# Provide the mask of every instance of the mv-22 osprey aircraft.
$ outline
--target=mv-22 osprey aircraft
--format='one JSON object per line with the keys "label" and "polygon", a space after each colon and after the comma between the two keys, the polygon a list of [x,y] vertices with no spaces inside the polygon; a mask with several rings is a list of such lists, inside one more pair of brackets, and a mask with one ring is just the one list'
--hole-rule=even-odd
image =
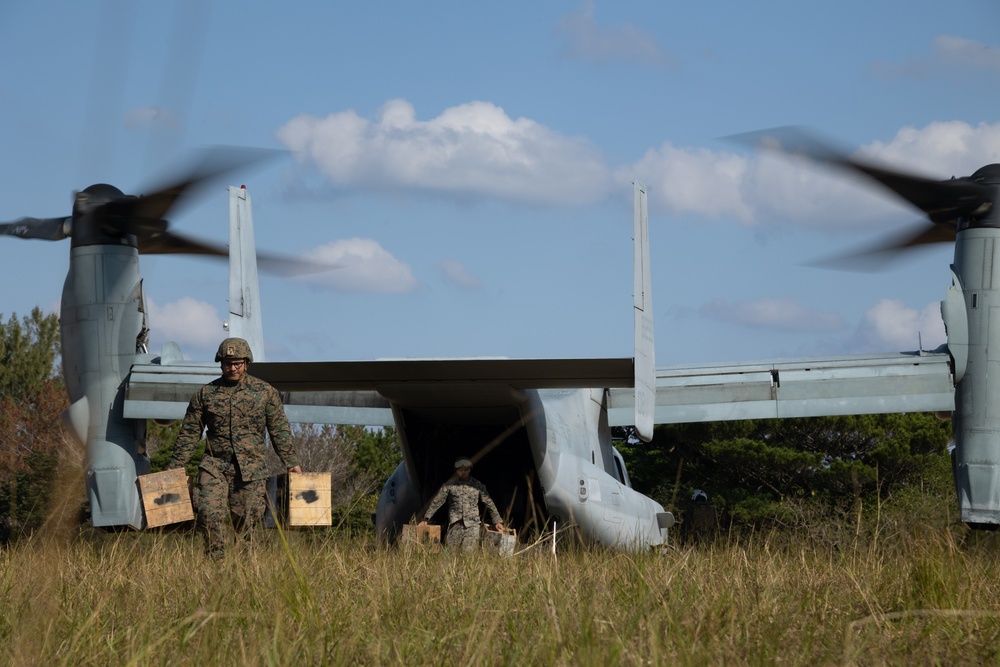
{"label": "mv-22 osprey aircraft", "polygon": [[[949,337],[946,348],[930,351],[654,368],[645,190],[635,186],[635,358],[558,360],[466,359],[396,360],[361,362],[255,363],[252,372],[282,390],[292,422],[395,425],[404,459],[383,489],[377,512],[378,535],[390,541],[446,479],[454,456],[475,451],[479,476],[515,525],[553,520],[574,525],[586,540],[633,549],[664,544],[673,518],[657,503],[631,489],[623,461],[611,444],[611,426],[635,424],[642,437],[650,438],[653,424],[716,420],[929,411],[955,415],[955,481],[963,520],[976,527],[1000,526],[1000,426],[990,410],[998,391],[987,376],[998,355],[989,344],[996,309],[1000,258],[993,252],[1000,225],[993,203],[1000,187],[1000,164],[982,168],[969,178],[935,181],[876,167],[785,131],[809,157],[865,174],[926,212],[932,226],[891,248],[955,239],[954,279],[941,306]],[[95,526],[143,526],[134,478],[149,468],[141,445],[145,419],[179,419],[194,388],[219,375],[215,364],[184,361],[177,345],[168,343],[158,357],[144,351],[147,330],[137,252],[189,252],[223,255],[222,249],[168,232],[163,217],[175,199],[205,173],[147,197],[134,199],[109,186],[92,186],[79,195],[71,219],[26,219],[0,227],[0,232],[28,238],[72,238],[71,261],[62,304],[63,363],[71,404],[65,417],[70,430],[87,448],[87,485]],[[230,334],[248,338],[258,359],[264,352],[249,194],[230,187]]]}

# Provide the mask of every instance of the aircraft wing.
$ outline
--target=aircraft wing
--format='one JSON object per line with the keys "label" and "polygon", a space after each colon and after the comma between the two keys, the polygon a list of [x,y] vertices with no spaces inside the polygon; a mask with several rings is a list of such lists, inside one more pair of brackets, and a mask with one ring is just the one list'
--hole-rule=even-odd
{"label": "aircraft wing", "polygon": [[[397,390],[408,385],[444,387],[496,386],[502,385],[517,389],[586,387],[631,388],[634,383],[633,359],[627,358],[577,359],[481,359],[439,359],[320,362],[261,362],[252,364],[250,373],[268,382],[280,391],[290,421],[301,423],[334,423],[385,426],[394,425],[389,403],[379,392],[380,388]],[[205,362],[180,362],[167,364],[147,363],[133,365],[126,385],[124,411],[125,418],[170,420],[183,418],[189,399],[199,387],[219,377],[219,365]]]}
{"label": "aircraft wing", "polygon": [[[183,419],[190,398],[197,389],[221,376],[219,366],[213,363],[185,361],[171,364],[147,363],[133,365],[127,380],[123,413],[126,418],[167,420]],[[389,403],[374,391],[353,391],[349,392],[331,392],[321,397],[318,393],[283,392],[282,397],[289,420],[295,423],[335,423],[386,426],[393,424]],[[258,368],[264,363],[252,365],[252,374],[259,377]]]}
{"label": "aircraft wing", "polygon": [[[654,423],[680,423],[733,420],[911,412],[951,412],[955,406],[955,389],[949,354],[936,352],[922,352],[772,360],[729,364],[657,367]],[[612,389],[609,396],[609,421],[612,426],[632,425],[634,418],[633,391]]]}
{"label": "aircraft wing", "polygon": [[[954,387],[949,354],[922,352],[753,361],[731,364],[660,366],[656,371],[655,423],[669,423],[905,412],[951,412],[954,408]],[[634,424],[633,360],[626,358],[602,359],[439,359],[315,362],[263,362],[252,364],[252,374],[273,384],[281,393],[290,421],[301,423],[333,423],[393,426],[391,407],[378,388],[398,390],[400,386],[471,386],[505,385],[514,389],[541,388],[604,387],[609,388],[609,422],[613,427]],[[198,387],[219,377],[218,365],[207,362],[134,364],[126,386],[124,412],[126,418],[182,419],[189,399]]]}

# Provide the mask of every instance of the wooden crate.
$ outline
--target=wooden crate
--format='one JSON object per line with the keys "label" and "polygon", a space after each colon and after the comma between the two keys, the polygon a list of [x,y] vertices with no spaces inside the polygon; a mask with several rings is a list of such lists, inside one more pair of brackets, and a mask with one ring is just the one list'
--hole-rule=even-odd
{"label": "wooden crate", "polygon": [[332,474],[327,472],[295,473],[291,471],[288,475],[288,524],[292,526],[332,526]]}
{"label": "wooden crate", "polygon": [[441,527],[437,525],[427,525],[423,526],[408,524],[403,526],[400,542],[404,548],[413,549],[423,549],[436,552],[441,550]]}
{"label": "wooden crate", "polygon": [[483,540],[483,546],[487,551],[491,551],[502,556],[513,556],[517,542],[516,530],[512,528],[505,528],[501,531],[496,531],[487,527]]}
{"label": "wooden crate", "polygon": [[147,528],[194,520],[194,514],[191,502],[187,476],[184,470],[179,468],[156,473],[139,476],[138,480]]}

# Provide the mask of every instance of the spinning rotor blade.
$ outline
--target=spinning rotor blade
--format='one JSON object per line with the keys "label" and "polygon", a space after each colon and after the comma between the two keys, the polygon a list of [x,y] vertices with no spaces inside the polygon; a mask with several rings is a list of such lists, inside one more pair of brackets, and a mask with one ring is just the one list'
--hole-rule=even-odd
{"label": "spinning rotor blade", "polygon": [[818,162],[828,164],[859,173],[881,185],[924,212],[932,223],[955,223],[959,217],[984,211],[992,204],[991,189],[967,178],[938,181],[873,165],[848,155],[844,152],[810,135],[798,128],[785,127],[729,137],[737,142],[807,157]]}
{"label": "spinning rotor blade", "polygon": [[[165,232],[166,226],[162,221],[173,207],[192,194],[193,190],[208,181],[224,175],[237,169],[283,153],[275,150],[226,147],[217,147],[206,151],[196,165],[186,173],[151,193],[137,198],[124,198],[109,202],[103,206],[106,222],[120,232],[152,237]],[[179,249],[167,252],[184,252]]]}
{"label": "spinning rotor blade", "polygon": [[903,251],[919,246],[940,243],[954,243],[956,236],[956,229],[953,225],[923,223],[918,232],[908,232],[887,237],[881,242],[873,246],[838,255],[825,259],[808,263],[808,265],[839,269],[871,272],[882,268],[885,264],[894,259]]}
{"label": "spinning rotor blade", "polygon": [[[226,246],[199,240],[171,232],[163,232],[144,239],[139,239],[138,245],[140,254],[192,254],[228,258],[229,252]],[[306,261],[286,256],[261,253],[257,253],[258,269],[274,274],[287,277],[317,273],[343,267]]]}
{"label": "spinning rotor blade", "polygon": [[[194,167],[181,177],[150,194],[138,197],[126,197],[108,202],[103,208],[103,213],[108,224],[123,232],[136,235],[139,252],[143,254],[190,254],[229,258],[228,246],[168,231],[164,218],[174,206],[193,194],[193,190],[206,182],[253,163],[280,155],[283,151],[226,147],[217,147],[206,151]],[[281,256],[257,253],[258,267],[267,272],[290,276],[326,271],[338,267]]]}
{"label": "spinning rotor blade", "polygon": [[269,273],[285,277],[292,277],[308,275],[344,268],[344,265],[319,263],[283,256],[257,253],[258,268]]}
{"label": "spinning rotor blade", "polygon": [[71,218],[67,217],[42,219],[26,217],[10,223],[0,223],[0,235],[8,235],[28,239],[36,239],[56,241],[66,238],[69,234]]}
{"label": "spinning rotor blade", "polygon": [[145,238],[138,239],[138,249],[141,254],[197,254],[228,258],[229,252],[225,246],[213,244],[168,231],[164,231]]}

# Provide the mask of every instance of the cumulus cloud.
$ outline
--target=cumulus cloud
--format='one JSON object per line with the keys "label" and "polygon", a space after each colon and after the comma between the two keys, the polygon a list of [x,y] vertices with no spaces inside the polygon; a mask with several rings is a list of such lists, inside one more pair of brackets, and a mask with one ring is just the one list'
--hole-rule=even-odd
{"label": "cumulus cloud", "polygon": [[716,299],[701,306],[698,311],[702,316],[737,325],[780,332],[828,334],[825,341],[816,345],[828,354],[917,350],[919,345],[925,350],[932,350],[948,341],[940,313],[940,302],[933,302],[920,309],[909,307],[899,300],[882,299],[866,311],[861,321],[852,326],[839,314],[812,309],[788,298],[763,298],[745,302],[728,302],[722,299]]}
{"label": "cumulus cloud", "polygon": [[146,302],[152,343],[156,346],[169,341],[177,342],[183,350],[187,345],[197,348],[214,348],[224,335],[223,320],[220,316],[216,307],[188,296],[161,306],[147,296]]}
{"label": "cumulus cloud", "polygon": [[[413,106],[404,100],[393,100],[384,105],[373,121],[347,110],[322,117],[302,115],[282,126],[278,137],[306,163],[312,164],[334,189],[425,193],[465,200],[483,197],[530,205],[589,205],[626,191],[632,179],[647,183],[651,207],[676,215],[692,215],[714,220],[734,220],[747,227],[775,225],[833,229],[870,227],[873,221],[910,220],[916,211],[906,203],[867,179],[807,161],[767,151],[743,152],[676,146],[668,141],[648,150],[634,162],[613,168],[591,143],[565,136],[527,118],[512,119],[501,107],[485,102],[472,102],[454,107],[427,121],[417,119]],[[953,121],[903,128],[889,141],[875,141],[857,150],[858,157],[912,173],[940,179],[971,174],[982,165],[1000,161],[1000,124]]]}
{"label": "cumulus cloud", "polygon": [[613,184],[603,157],[591,143],[582,139],[566,137],[528,118],[510,118],[502,108],[488,102],[476,101],[449,108],[433,119],[418,120],[412,104],[399,98],[384,104],[373,122],[350,110],[322,117],[301,114],[280,128],[277,137],[303,161],[314,164],[335,188],[371,190],[397,189],[467,198],[480,196],[537,204],[585,205],[607,197]]}
{"label": "cumulus cloud", "polygon": [[437,266],[443,277],[449,282],[462,288],[469,289],[478,289],[482,287],[482,282],[480,278],[472,273],[461,263],[456,260],[446,259],[438,262]]}
{"label": "cumulus cloud", "polygon": [[651,206],[677,214],[691,214],[713,220],[732,219],[744,226],[753,227],[779,224],[813,228],[860,224],[876,215],[883,216],[894,209],[884,199],[858,186],[857,180],[830,173],[829,169],[799,159],[764,151],[748,155],[697,148],[679,148],[665,142],[660,148],[649,150],[638,162],[619,168],[615,173],[620,188],[635,178],[647,184]]}
{"label": "cumulus cloud", "polygon": [[883,299],[867,311],[858,329],[856,345],[860,348],[901,350],[915,350],[920,345],[925,349],[933,349],[946,342],[947,338],[940,312],[940,303],[934,302],[919,310],[907,306],[899,300]]}
{"label": "cumulus cloud", "polygon": [[742,184],[747,178],[752,163],[748,158],[733,153],[717,152],[702,148],[676,148],[668,142],[657,148],[649,149],[639,161],[618,170],[616,177],[623,187],[637,175],[649,188],[648,196],[672,213],[694,212],[712,218],[731,216],[747,224],[754,219],[754,212],[742,194]]}
{"label": "cumulus cloud", "polygon": [[327,243],[303,254],[304,259],[321,264],[334,265],[335,269],[302,277],[302,281],[328,286],[343,292],[366,293],[403,293],[413,291],[419,287],[419,283],[408,264],[398,259],[386,250],[376,241],[370,239],[352,238]]}
{"label": "cumulus cloud", "polygon": [[629,23],[610,28],[601,27],[594,18],[595,4],[593,0],[586,0],[578,11],[566,15],[559,20],[556,31],[566,41],[563,50],[564,54],[570,57],[597,63],[610,62],[636,62],[649,65],[662,66],[671,64],[669,59],[660,48],[651,34]]}
{"label": "cumulus cloud", "polygon": [[[841,228],[862,226],[871,221],[914,209],[888,192],[857,177],[800,159],[760,150],[748,155],[697,148],[682,148],[665,143],[658,148],[649,150],[640,160],[616,169],[615,176],[620,188],[636,177],[648,185],[651,205],[678,214],[691,214],[711,219],[734,219],[747,227],[779,224],[818,228]],[[983,165],[1000,161],[1000,123],[972,125],[960,121],[932,123],[922,128],[905,127],[887,142],[876,141],[858,150],[859,157],[912,173],[943,179],[956,175],[968,175]]]}
{"label": "cumulus cloud", "polygon": [[716,299],[699,308],[702,315],[732,323],[758,328],[806,332],[828,332],[846,329],[846,321],[838,315],[809,308],[791,299],[785,298],[764,298],[753,301],[730,303],[722,299]]}
{"label": "cumulus cloud", "polygon": [[967,176],[983,165],[1000,161],[1000,123],[993,124],[981,123],[974,126],[962,121],[932,122],[922,128],[904,127],[888,142],[876,141],[859,149],[858,156],[873,159],[911,171],[925,174],[933,178],[948,178],[952,176]]}

